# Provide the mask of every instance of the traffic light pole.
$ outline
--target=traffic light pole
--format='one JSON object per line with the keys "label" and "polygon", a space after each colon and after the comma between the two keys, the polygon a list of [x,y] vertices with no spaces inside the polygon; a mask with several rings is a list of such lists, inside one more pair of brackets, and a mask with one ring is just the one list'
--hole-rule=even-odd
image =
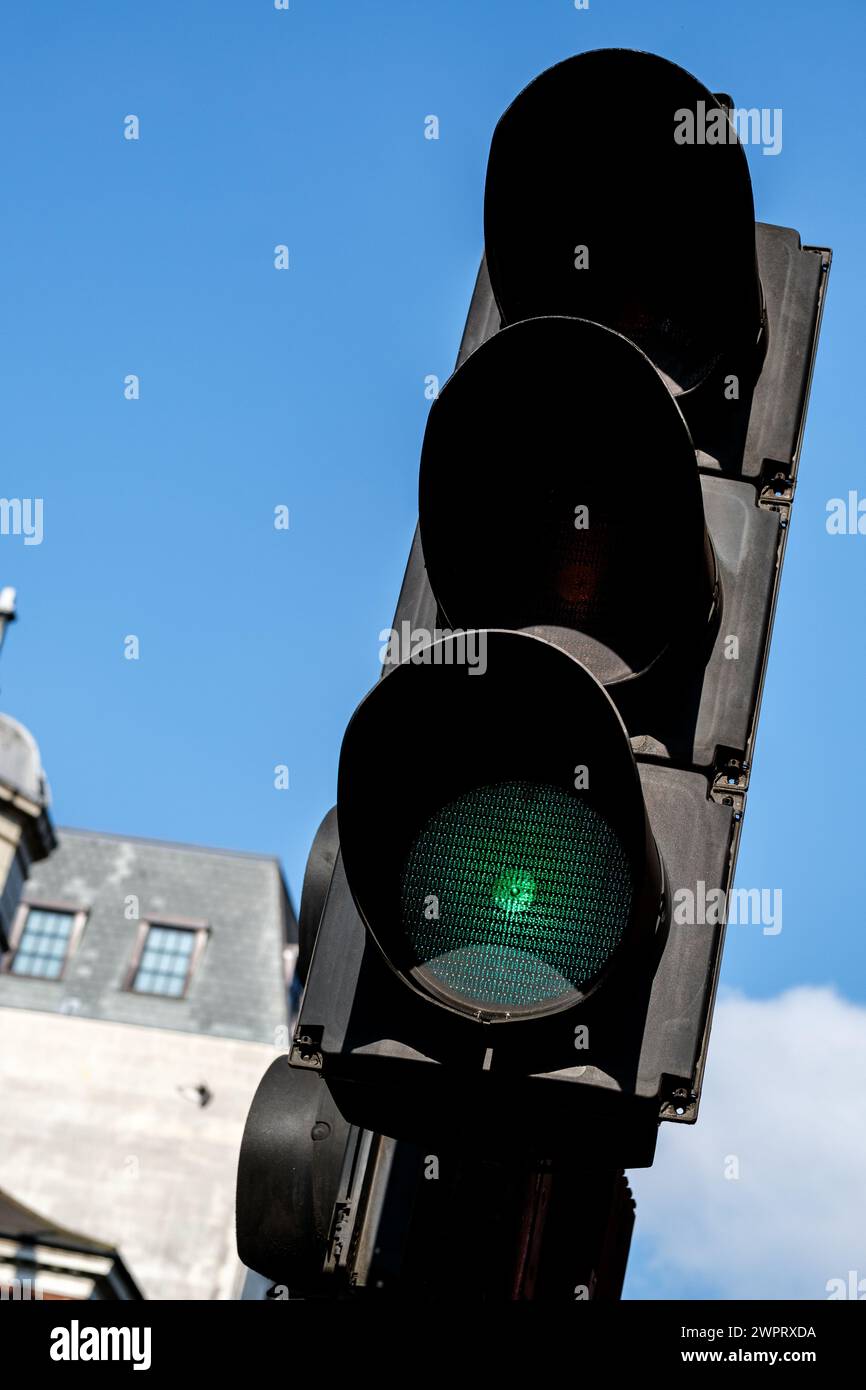
{"label": "traffic light pole", "polygon": [[620,1300],[635,1219],[635,1206],[627,1180],[621,1171],[575,1170],[567,1173],[540,1169],[528,1179],[512,1298],[521,1301],[593,1300],[610,1302]]}
{"label": "traffic light pole", "polygon": [[542,1163],[511,1165],[425,1154],[415,1147],[361,1130],[348,1147],[341,1194],[336,1201],[324,1269],[344,1295],[456,1298],[478,1301],[616,1301],[620,1297],[634,1222],[634,1202],[623,1172]]}

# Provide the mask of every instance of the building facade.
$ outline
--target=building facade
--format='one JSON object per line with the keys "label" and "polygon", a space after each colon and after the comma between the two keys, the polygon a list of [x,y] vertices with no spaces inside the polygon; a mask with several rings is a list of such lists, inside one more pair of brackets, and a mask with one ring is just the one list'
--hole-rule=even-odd
{"label": "building facade", "polygon": [[239,1146],[246,1114],[262,1073],[288,1041],[287,993],[297,943],[297,924],[277,859],[59,827],[55,846],[17,887],[19,905],[6,904],[6,943],[0,962],[0,1088],[3,1098],[3,1144],[0,1150],[0,1187],[17,1201],[118,1251],[145,1298],[239,1298],[244,1272],[237,1258],[234,1235],[234,1190]]}

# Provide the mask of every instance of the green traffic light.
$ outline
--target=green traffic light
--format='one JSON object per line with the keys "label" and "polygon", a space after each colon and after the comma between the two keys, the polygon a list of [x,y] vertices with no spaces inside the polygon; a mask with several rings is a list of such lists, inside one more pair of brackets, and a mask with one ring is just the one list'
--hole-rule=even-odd
{"label": "green traffic light", "polygon": [[402,924],[417,961],[440,984],[473,1004],[509,1008],[542,1004],[586,987],[603,969],[619,945],[628,923],[632,893],[630,868],[623,846],[611,824],[581,796],[557,786],[514,781],[474,789],[433,814],[415,839],[406,860],[402,877]]}
{"label": "green traffic light", "polygon": [[493,896],[496,906],[504,911],[513,913],[525,911],[535,900],[538,890],[537,884],[531,875],[519,869],[507,869],[497,877],[493,886]]}

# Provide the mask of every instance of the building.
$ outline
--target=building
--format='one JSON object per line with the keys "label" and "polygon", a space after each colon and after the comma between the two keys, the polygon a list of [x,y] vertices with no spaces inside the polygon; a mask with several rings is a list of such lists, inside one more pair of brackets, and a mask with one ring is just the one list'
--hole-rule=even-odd
{"label": "building", "polygon": [[[8,716],[0,715],[0,951],[7,950],[12,919],[18,904],[22,887],[32,863],[41,859],[57,846],[48,810],[49,790],[42,768],[37,746],[28,729]],[[2,637],[2,618],[0,618],[0,637]]]}
{"label": "building", "polygon": [[95,1248],[116,1252],[145,1298],[239,1298],[244,1274],[234,1247],[234,1192],[238,1152],[246,1114],[262,1073],[288,1041],[287,995],[297,943],[297,923],[277,859],[50,825],[48,793],[35,742],[21,725],[0,715],[0,831],[3,837],[0,961],[0,1069],[4,1139],[0,1155],[0,1189],[56,1227],[84,1232]]}
{"label": "building", "polygon": [[142,1296],[118,1252],[111,1247],[60,1227],[18,1203],[0,1190],[0,1300],[91,1301],[139,1301]]}

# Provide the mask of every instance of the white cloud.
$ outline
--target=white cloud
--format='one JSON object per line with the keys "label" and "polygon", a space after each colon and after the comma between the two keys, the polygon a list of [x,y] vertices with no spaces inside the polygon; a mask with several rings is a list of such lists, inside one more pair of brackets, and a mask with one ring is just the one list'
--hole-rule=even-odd
{"label": "white cloud", "polygon": [[[825,1299],[828,1279],[847,1279],[851,1269],[866,1277],[866,1011],[829,989],[804,987],[764,1001],[731,994],[720,998],[716,1008],[699,1119],[695,1127],[662,1124],[654,1167],[628,1174],[637,1200],[637,1227],[625,1296],[634,1298],[707,1297],[761,1299]],[[732,1156],[739,1161],[739,1179],[724,1177]]]}

